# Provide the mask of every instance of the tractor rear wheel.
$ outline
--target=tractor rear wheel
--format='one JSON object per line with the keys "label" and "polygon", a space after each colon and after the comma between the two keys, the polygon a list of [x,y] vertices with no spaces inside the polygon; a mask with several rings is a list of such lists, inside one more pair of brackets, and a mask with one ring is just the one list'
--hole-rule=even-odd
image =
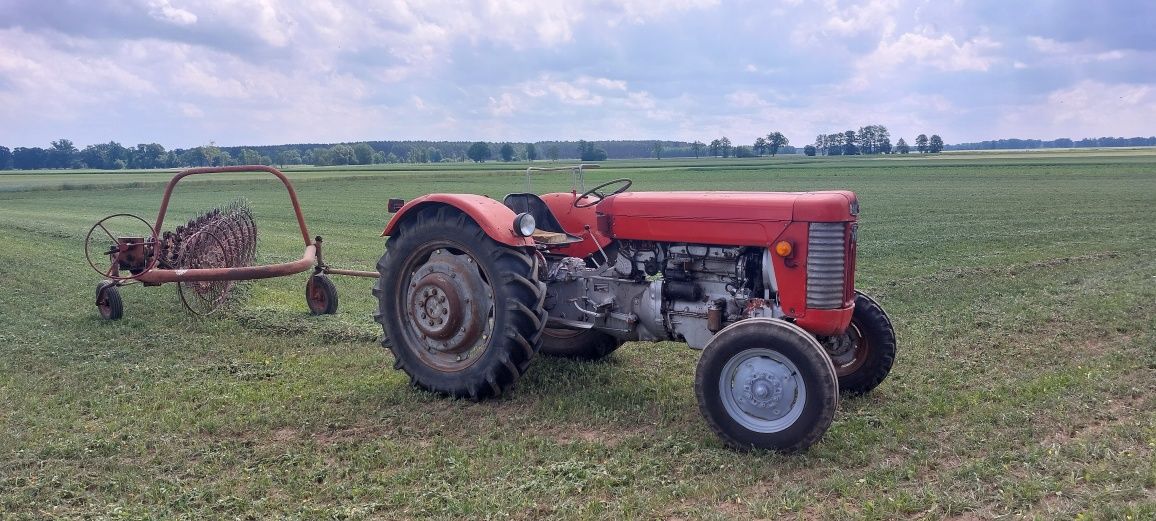
{"label": "tractor rear wheel", "polygon": [[377,265],[380,277],[373,291],[379,303],[376,315],[395,358],[395,368],[407,372],[413,384],[433,392],[477,400],[499,395],[509,389],[527,368],[539,347],[546,314],[543,308],[544,285],[537,280],[537,260],[530,252],[494,242],[470,217],[450,207],[442,206],[426,209],[401,224],[387,242],[386,251]]}
{"label": "tractor rear wheel", "polygon": [[897,346],[894,329],[889,318],[879,303],[864,293],[856,291],[855,307],[850,325],[844,335],[820,338],[835,367],[841,393],[851,396],[862,395],[872,390],[886,378],[892,367],[896,356]]}
{"label": "tractor rear wheel", "polygon": [[839,395],[834,369],[823,348],[810,334],[793,324],[778,319],[754,318],[735,323],[716,334],[705,347],[698,363],[695,379],[695,392],[701,412],[710,426],[728,446],[740,450],[767,449],[788,453],[805,450],[821,438],[833,421]]}
{"label": "tractor rear wheel", "polygon": [[543,333],[540,354],[551,356],[569,358],[577,360],[594,361],[604,358],[621,346],[624,342],[611,335],[591,329],[585,330],[553,329],[548,327]]}

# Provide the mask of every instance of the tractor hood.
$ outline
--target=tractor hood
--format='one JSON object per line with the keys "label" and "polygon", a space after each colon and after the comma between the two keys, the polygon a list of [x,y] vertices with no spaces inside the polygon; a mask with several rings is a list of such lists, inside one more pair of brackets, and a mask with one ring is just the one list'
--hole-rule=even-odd
{"label": "tractor hood", "polygon": [[628,192],[609,197],[598,204],[597,212],[613,217],[638,217],[679,220],[745,222],[788,221],[829,222],[854,220],[859,208],[854,193],[847,191],[797,192],[713,192]]}
{"label": "tractor hood", "polygon": [[770,244],[793,222],[837,222],[854,221],[859,208],[853,192],[846,191],[824,192],[651,192],[623,193],[609,197],[598,203],[597,208],[600,231],[607,236],[626,239],[714,244],[765,246]]}

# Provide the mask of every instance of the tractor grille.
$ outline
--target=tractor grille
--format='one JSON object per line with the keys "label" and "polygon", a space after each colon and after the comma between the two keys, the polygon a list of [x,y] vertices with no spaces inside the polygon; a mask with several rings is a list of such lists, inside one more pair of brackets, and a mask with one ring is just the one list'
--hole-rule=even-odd
{"label": "tractor grille", "polygon": [[834,309],[843,307],[845,294],[846,252],[846,223],[810,223],[809,228],[807,259],[807,307],[814,309]]}

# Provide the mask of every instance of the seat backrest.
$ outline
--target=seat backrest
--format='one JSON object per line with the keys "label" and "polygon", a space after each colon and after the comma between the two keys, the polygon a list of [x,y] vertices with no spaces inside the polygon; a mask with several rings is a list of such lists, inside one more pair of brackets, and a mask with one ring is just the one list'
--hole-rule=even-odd
{"label": "seat backrest", "polygon": [[538,229],[551,232],[566,233],[549,208],[543,200],[535,194],[531,193],[513,193],[506,196],[502,203],[516,213],[529,212],[534,218]]}

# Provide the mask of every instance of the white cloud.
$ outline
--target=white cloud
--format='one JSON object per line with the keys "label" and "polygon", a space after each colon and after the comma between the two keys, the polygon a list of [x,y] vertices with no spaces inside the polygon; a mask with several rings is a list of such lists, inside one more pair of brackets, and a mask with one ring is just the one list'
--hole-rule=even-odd
{"label": "white cloud", "polygon": [[1002,45],[987,37],[981,36],[960,42],[950,34],[935,35],[929,30],[905,33],[893,40],[881,42],[877,49],[860,62],[860,70],[885,70],[914,65],[923,65],[950,72],[967,71],[986,71],[999,57],[992,53]]}
{"label": "white cloud", "polygon": [[148,14],[155,19],[181,26],[191,25],[197,22],[197,16],[186,10],[173,7],[168,0],[149,0],[148,5],[149,10]]}
{"label": "white cloud", "polygon": [[489,97],[489,110],[492,115],[498,117],[505,117],[513,114],[516,108],[516,99],[509,93],[503,93],[496,99],[493,97]]}

